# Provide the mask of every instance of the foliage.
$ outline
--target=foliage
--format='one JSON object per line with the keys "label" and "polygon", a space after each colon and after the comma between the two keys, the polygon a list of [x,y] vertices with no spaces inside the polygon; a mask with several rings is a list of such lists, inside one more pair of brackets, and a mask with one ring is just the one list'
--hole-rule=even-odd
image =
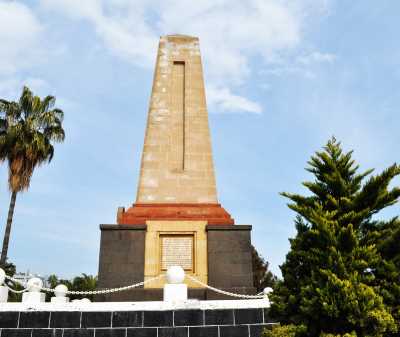
{"label": "foliage", "polygon": [[11,276],[13,276],[16,272],[16,268],[15,264],[14,264],[11,262],[6,261],[6,263],[3,269],[5,271],[6,275]]}
{"label": "foliage", "polygon": [[253,281],[254,286],[258,292],[262,292],[267,286],[273,288],[277,281],[277,277],[268,269],[269,263],[261,256],[259,254],[254,246],[251,246],[252,250],[252,259]]}
{"label": "foliage", "polygon": [[[7,276],[14,276],[16,272],[16,266],[11,262],[6,261],[4,268],[3,266],[3,268]],[[20,302],[23,295],[9,291],[8,300],[10,302]],[[22,285],[17,284],[12,283],[14,282],[7,281],[5,283],[13,289],[19,291],[23,289]]]}
{"label": "foliage", "polygon": [[381,210],[396,203],[400,195],[400,188],[388,189],[389,184],[394,177],[400,174],[400,167],[395,164],[377,175],[365,180],[373,170],[358,174],[358,167],[352,158],[352,152],[343,153],[340,144],[333,138],[327,144],[324,149],[311,158],[307,170],[315,176],[315,181],[302,183],[311,192],[310,196],[286,193],[281,194],[293,201],[288,206],[298,214],[295,223],[297,231],[296,237],[290,240],[291,248],[284,263],[281,267],[283,279],[276,287],[272,297],[271,314],[285,324],[303,325],[307,327],[305,336],[318,336],[322,333],[327,333],[343,335],[354,332],[359,336],[385,336],[397,329],[389,308],[385,305],[381,290],[377,285],[375,271],[379,269],[382,263],[382,257],[374,242],[365,240],[367,228],[373,223],[372,217]]}
{"label": "foliage", "polygon": [[263,332],[262,337],[295,337],[295,336],[300,334],[301,335],[306,330],[304,326],[287,325],[281,326],[277,325],[270,328],[272,329],[267,329]]}
{"label": "foliage", "polygon": [[364,233],[363,240],[368,244],[375,244],[383,260],[376,267],[374,271],[375,278],[373,282],[376,288],[380,289],[380,292],[385,304],[391,308],[391,314],[400,326],[400,244],[400,220],[395,218],[386,222],[382,221],[378,222],[373,222],[364,228]]}
{"label": "foliage", "polygon": [[324,337],[357,337],[357,334],[354,332],[350,332],[352,333],[345,333],[344,335],[338,334],[327,334],[323,333],[319,336]]}
{"label": "foliage", "polygon": [[[97,276],[88,275],[82,272],[81,276],[76,277],[71,280],[64,279],[60,279],[55,275],[50,275],[47,281],[50,287],[51,288],[55,288],[58,284],[63,284],[67,286],[69,290],[74,291],[91,291],[96,290],[97,284]],[[85,296],[75,295],[67,295],[71,300],[75,299],[88,298],[93,301],[94,296],[90,295]],[[54,294],[47,294],[48,301]]]}
{"label": "foliage", "polygon": [[47,161],[49,162],[53,159],[54,150],[52,142],[60,142],[64,140],[64,131],[62,127],[63,111],[54,107],[56,98],[52,96],[47,96],[43,99],[33,95],[29,88],[24,87],[22,94],[18,102],[8,101],[0,98],[0,161],[7,161],[9,169],[9,190],[18,192],[28,189],[33,171],[35,167]]}

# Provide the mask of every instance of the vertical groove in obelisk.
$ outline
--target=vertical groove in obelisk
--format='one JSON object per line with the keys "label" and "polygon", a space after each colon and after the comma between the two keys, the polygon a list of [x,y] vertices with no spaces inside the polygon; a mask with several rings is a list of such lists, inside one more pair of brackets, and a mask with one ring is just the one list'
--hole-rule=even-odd
{"label": "vertical groove in obelisk", "polygon": [[161,37],[160,41],[153,86],[150,100],[148,122],[147,126],[136,202],[140,204],[147,203],[209,203],[214,204],[218,203],[216,188],[205,94],[202,66],[198,39],[193,37],[176,35]]}
{"label": "vertical groove in obelisk", "polygon": [[172,135],[171,154],[171,159],[170,163],[172,172],[180,172],[184,170],[185,152],[185,63],[176,61],[173,63],[172,74],[172,86],[171,105],[173,130],[171,134]]}

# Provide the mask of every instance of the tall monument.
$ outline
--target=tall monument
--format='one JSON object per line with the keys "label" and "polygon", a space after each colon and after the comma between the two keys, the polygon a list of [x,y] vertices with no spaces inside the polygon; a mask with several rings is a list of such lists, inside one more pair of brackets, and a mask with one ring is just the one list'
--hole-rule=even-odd
{"label": "tall monument", "polygon": [[[101,238],[99,272],[99,288],[122,286],[149,279],[164,273],[169,266],[180,265],[190,274],[203,282],[215,287],[243,293],[253,293],[250,234],[251,226],[236,225],[228,212],[218,203],[207,111],[201,58],[198,38],[180,35],[168,35],[160,39],[149,109],[136,202],[128,209],[118,208],[117,225],[101,225]],[[164,279],[145,284],[145,288],[105,296],[100,300],[153,300],[161,298]],[[196,283],[188,282],[190,296],[202,299],[215,299],[217,295],[199,287]]]}

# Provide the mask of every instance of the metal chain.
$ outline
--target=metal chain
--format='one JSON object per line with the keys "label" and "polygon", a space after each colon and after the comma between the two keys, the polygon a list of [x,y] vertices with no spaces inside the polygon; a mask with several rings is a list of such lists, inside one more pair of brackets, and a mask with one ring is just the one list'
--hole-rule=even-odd
{"label": "metal chain", "polygon": [[233,297],[247,299],[264,299],[265,297],[266,296],[254,295],[249,295],[239,294],[233,293],[218,289],[208,285],[193,277],[189,275],[185,275],[187,278],[200,285],[216,292],[221,294]]}
{"label": "metal chain", "polygon": [[[105,294],[117,292],[122,291],[124,291],[142,286],[148,283],[152,282],[165,276],[166,275],[159,275],[159,276],[149,279],[145,281],[130,285],[122,287],[116,288],[110,288],[92,291],[72,291],[68,290],[65,294],[74,295],[90,295]],[[26,288],[26,284],[23,282],[12,277],[8,276],[6,276],[6,278],[12,281],[21,285]],[[48,288],[44,287],[40,287],[40,290],[47,292],[55,292],[55,289]],[[25,290],[20,292],[28,291],[26,290],[28,289],[23,289]]]}
{"label": "metal chain", "polygon": [[[68,290],[65,294],[74,295],[88,295],[107,294],[116,292],[125,291],[142,286],[148,283],[152,282],[161,278],[166,275],[159,275],[159,276],[134,284],[122,287],[116,288],[111,288],[92,291],[72,291]],[[194,282],[202,286],[221,294],[233,297],[247,299],[263,299],[266,297],[260,294],[254,295],[250,295],[238,294],[225,291],[208,285],[193,277],[189,275],[184,275],[189,279]],[[21,293],[27,291],[25,283],[10,276],[5,277],[11,281],[12,281],[21,285],[26,289],[19,291],[14,290],[7,286],[10,291],[17,293]],[[41,290],[47,292],[55,292],[55,289],[48,288],[44,287],[40,287]]]}
{"label": "metal chain", "polygon": [[6,278],[11,281],[20,285],[24,287],[24,289],[22,290],[15,290],[11,288],[9,284],[4,283],[4,284],[8,289],[10,291],[16,294],[20,294],[25,292],[27,291],[26,287],[24,283],[18,280],[13,278],[6,275]]}

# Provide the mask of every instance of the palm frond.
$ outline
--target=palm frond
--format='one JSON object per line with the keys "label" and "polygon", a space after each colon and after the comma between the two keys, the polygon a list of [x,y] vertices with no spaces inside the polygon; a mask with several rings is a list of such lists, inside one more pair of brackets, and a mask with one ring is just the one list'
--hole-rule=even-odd
{"label": "palm frond", "polygon": [[21,191],[29,188],[31,177],[35,168],[43,163],[51,161],[54,155],[54,151],[53,142],[62,142],[65,138],[65,133],[62,126],[63,114],[62,110],[54,107],[56,98],[53,96],[47,96],[42,100],[39,96],[35,96],[28,87],[24,87],[21,96],[17,102],[10,102],[3,99],[0,102],[0,161],[8,161],[9,171],[9,188],[13,191]]}

